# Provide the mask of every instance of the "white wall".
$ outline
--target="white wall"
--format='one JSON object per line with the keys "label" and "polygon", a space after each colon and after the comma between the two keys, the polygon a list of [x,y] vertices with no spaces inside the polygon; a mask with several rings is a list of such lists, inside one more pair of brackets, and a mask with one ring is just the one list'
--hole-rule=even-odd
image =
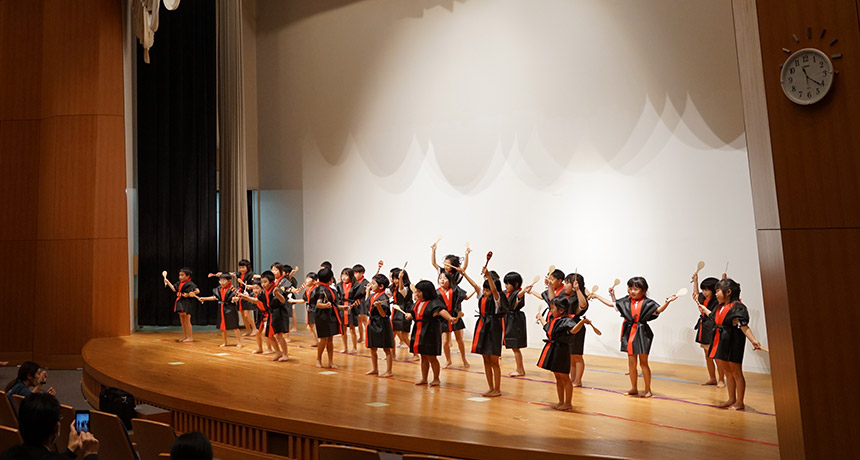
{"label": "white wall", "polygon": [[[272,202],[262,213],[290,213],[291,222],[301,221],[304,268],[329,258],[337,269],[359,262],[370,268],[381,258],[389,268],[408,260],[411,278],[435,278],[428,261],[430,243],[443,233],[439,256],[462,251],[466,240],[475,248],[472,276],[477,276],[485,252],[495,251],[491,267],[502,273],[516,269],[528,280],[553,264],[570,273],[576,268],[603,292],[614,279],[643,275],[653,287],[648,295],[659,300],[685,286],[699,259],[708,264],[703,274],[717,276],[730,260],[729,274],[741,282],[756,334],[767,344],[765,329],[731,14],[730,0],[619,1],[597,0],[491,0],[401,2],[394,0],[288,2],[258,1],[259,176],[262,189],[289,190],[290,202]],[[686,298],[675,303],[654,325],[653,360],[702,365],[702,352],[694,343],[695,304]],[[589,316],[605,334],[588,335],[587,354],[619,356],[620,317],[596,302]],[[748,352],[746,369],[769,372],[766,354]],[[542,333],[536,324],[529,324],[530,346],[540,346]]]}

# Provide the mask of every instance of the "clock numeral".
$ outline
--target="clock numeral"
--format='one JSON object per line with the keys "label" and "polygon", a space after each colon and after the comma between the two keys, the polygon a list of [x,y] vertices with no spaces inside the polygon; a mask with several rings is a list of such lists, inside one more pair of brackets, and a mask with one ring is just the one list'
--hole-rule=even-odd
{"label": "clock numeral", "polygon": [[804,55],[803,57],[802,55],[803,62],[805,63],[809,61],[809,57],[808,55]]}
{"label": "clock numeral", "polygon": [[824,61],[820,61],[819,64],[819,68],[822,68],[823,69],[825,65]]}
{"label": "clock numeral", "polygon": [[789,74],[794,74],[796,72],[796,68],[794,67],[790,67],[789,70]]}
{"label": "clock numeral", "polygon": [[823,77],[827,77],[829,74],[828,70],[824,69],[823,72]]}
{"label": "clock numeral", "polygon": [[812,95],[810,91],[808,94],[807,92],[807,97],[811,99],[812,97]]}
{"label": "clock numeral", "polygon": [[789,77],[788,79],[788,83],[793,83],[793,77]]}
{"label": "clock numeral", "polygon": [[796,87],[794,86],[792,86],[791,89],[792,93],[796,93],[797,91]]}
{"label": "clock numeral", "polygon": [[820,94],[821,93],[821,89],[820,88],[816,88],[816,95]]}

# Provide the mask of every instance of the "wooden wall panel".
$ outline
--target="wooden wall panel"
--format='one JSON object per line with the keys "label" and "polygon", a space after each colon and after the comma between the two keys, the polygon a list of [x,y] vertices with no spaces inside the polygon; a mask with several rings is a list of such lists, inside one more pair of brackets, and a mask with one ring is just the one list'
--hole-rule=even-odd
{"label": "wooden wall panel", "polygon": [[[856,212],[860,196],[860,154],[845,155],[860,145],[860,130],[856,129],[856,123],[860,118],[860,93],[856,85],[860,71],[860,36],[856,0],[833,0],[826,2],[805,2],[798,0],[759,0],[758,15],[761,32],[761,50],[773,152],[776,190],[780,200],[781,228],[813,228],[860,227],[860,212]],[[821,102],[809,107],[796,106],[783,95],[779,79],[780,66],[788,56],[782,49],[798,50],[803,47],[816,47],[830,54],[842,53],[845,57],[833,60],[834,68],[839,72],[830,95]],[[801,42],[796,44],[791,34],[796,34]],[[811,28],[811,38],[807,38],[807,28]],[[821,29],[826,29],[825,37],[820,37]],[[782,205],[789,199],[791,206]],[[839,41],[831,47],[833,38]]]}
{"label": "wooden wall panel", "polygon": [[0,121],[0,165],[3,165],[4,172],[0,187],[0,240],[34,240],[37,226],[35,209],[38,196],[40,143],[39,145],[40,122],[36,120],[32,121],[8,121]]}
{"label": "wooden wall panel", "polygon": [[130,315],[128,306],[129,300],[129,285],[127,273],[128,269],[127,264],[128,243],[126,238],[98,239],[93,241],[93,252],[92,257],[93,265],[91,313],[91,319],[92,328],[90,337],[114,337],[129,334]]}
{"label": "wooden wall panel", "polygon": [[16,0],[0,0],[0,70],[0,120],[32,120],[40,118],[41,66],[42,30],[41,25],[43,10],[43,0],[20,1]]}
{"label": "wooden wall panel", "polygon": [[66,116],[48,118],[42,121],[41,130],[41,146],[38,238],[41,240],[87,238],[93,237],[95,204],[95,154],[97,143],[96,116]]}
{"label": "wooden wall panel", "polygon": [[11,353],[28,353],[27,359],[32,354],[33,346],[33,339],[34,312],[38,307],[36,302],[28,297],[35,293],[35,279],[36,259],[35,241],[0,241],[0,275],[0,279],[13,280],[15,285],[14,291],[19,295],[5,297],[0,303],[3,319],[0,323],[0,349],[3,357]]}
{"label": "wooden wall panel", "polygon": [[94,194],[95,200],[93,237],[98,238],[127,238],[125,157],[124,128],[124,118],[115,116],[97,116],[96,121],[96,130],[95,167],[91,174],[94,184]]}

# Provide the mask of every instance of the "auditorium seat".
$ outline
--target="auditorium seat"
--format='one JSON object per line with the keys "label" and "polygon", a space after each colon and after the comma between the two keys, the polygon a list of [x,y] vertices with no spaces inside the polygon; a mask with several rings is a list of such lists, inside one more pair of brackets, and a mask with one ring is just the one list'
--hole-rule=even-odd
{"label": "auditorium seat", "polygon": [[121,421],[116,415],[92,410],[90,413],[90,431],[99,441],[99,457],[112,460],[135,460],[137,458],[127,433]]}
{"label": "auditorium seat", "polygon": [[414,454],[404,454],[402,458],[405,460],[425,460],[429,459],[448,460],[458,460],[450,457],[445,457],[432,455]]}
{"label": "auditorium seat", "polygon": [[158,460],[160,453],[169,452],[176,438],[175,430],[168,424],[137,418],[133,418],[132,424],[138,455],[141,460]]}
{"label": "auditorium seat", "polygon": [[2,452],[13,446],[24,443],[17,429],[15,429],[3,426],[0,426],[0,452]]}
{"label": "auditorium seat", "polygon": [[380,460],[379,453],[376,451],[362,448],[329,444],[319,446],[318,456],[319,460]]}
{"label": "auditorium seat", "polygon": [[12,395],[12,405],[16,414],[17,414],[18,411],[20,407],[21,403],[25,398],[24,396],[15,394],[16,395]]}
{"label": "auditorium seat", "polygon": [[5,391],[0,391],[0,426],[12,428],[17,430],[18,426],[17,417],[11,403],[6,395]]}
{"label": "auditorium seat", "polygon": [[75,409],[70,406],[61,404],[60,407],[61,416],[60,433],[55,443],[58,452],[62,453],[67,450],[71,424],[75,419]]}

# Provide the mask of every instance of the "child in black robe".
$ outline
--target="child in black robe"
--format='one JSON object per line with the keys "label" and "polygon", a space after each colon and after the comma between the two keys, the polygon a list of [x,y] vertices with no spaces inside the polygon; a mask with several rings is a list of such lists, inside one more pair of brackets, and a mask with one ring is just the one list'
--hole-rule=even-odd
{"label": "child in black robe", "polygon": [[563,290],[563,282],[565,275],[563,271],[559,269],[554,269],[544,278],[544,283],[547,288],[540,295],[530,289],[527,292],[544,302],[544,306],[543,310],[539,310],[535,318],[544,317],[545,321],[549,321],[551,316],[550,308],[552,299],[562,294]]}
{"label": "child in black robe", "polygon": [[[714,359],[709,356],[710,346],[714,336],[715,330],[714,319],[701,311],[694,328],[696,332],[695,337],[695,341],[703,349],[709,378],[703,385],[715,385],[719,388],[725,387],[725,376],[723,371],[718,370]],[[700,304],[710,311],[715,310],[718,305],[715,295],[715,288],[719,279],[712,277],[705,278],[700,284],[698,280],[698,273],[694,273],[692,277],[693,289],[693,298],[696,303]]]}
{"label": "child in black robe", "polygon": [[699,304],[700,311],[708,315],[715,321],[715,335],[710,347],[709,356],[715,359],[717,366],[724,370],[726,377],[726,386],[728,394],[728,400],[722,403],[719,407],[726,407],[731,410],[744,410],[745,380],[742,370],[742,364],[746,339],[750,341],[753,346],[754,350],[761,350],[762,346],[757,340],[748,325],[750,320],[748,309],[740,300],[741,289],[739,283],[728,278],[719,281],[716,285],[715,295],[720,305],[715,309],[710,310]]}
{"label": "child in black robe", "polygon": [[631,389],[624,395],[638,396],[638,381],[637,360],[642,369],[643,378],[645,383],[645,393],[641,396],[647,398],[652,396],[651,385],[651,373],[648,358],[653,338],[653,333],[648,322],[654,319],[667,308],[670,303],[677,299],[676,294],[668,297],[662,306],[646,296],[648,289],[648,283],[644,278],[636,276],[627,281],[628,296],[616,301],[614,289],[609,289],[612,303],[592,292],[591,297],[596,298],[609,307],[617,310],[624,319],[621,337],[621,351],[628,353],[628,366]]}
{"label": "child in black robe", "polygon": [[192,270],[186,266],[179,270],[179,280],[176,284],[176,286],[165,278],[164,285],[176,293],[176,298],[174,304],[174,311],[179,314],[183,337],[179,342],[193,342],[193,334],[191,320],[192,313],[196,307],[196,303],[200,302],[196,295],[201,293],[192,280]]}
{"label": "child in black robe", "polygon": [[537,363],[538,367],[553,372],[555,378],[559,402],[550,406],[555,410],[572,410],[572,383],[570,377],[570,349],[569,344],[572,340],[572,335],[579,331],[589,320],[585,319],[577,323],[568,312],[572,308],[568,298],[559,295],[550,304],[550,318],[548,322],[542,315],[538,319],[547,335],[546,342]]}
{"label": "child in black robe", "polygon": [[521,289],[523,280],[520,274],[516,272],[508,272],[504,278],[505,295],[510,309],[502,320],[502,325],[504,333],[504,344],[506,349],[511,349],[514,355],[516,364],[516,370],[508,375],[511,377],[519,377],[525,375],[523,360],[521,349],[527,347],[526,317],[523,309],[525,305],[525,301],[524,297],[525,291]]}
{"label": "child in black robe", "polygon": [[[482,355],[485,373],[489,388],[487,392],[481,394],[486,397],[498,397],[502,394],[500,390],[501,374],[499,361],[501,353],[503,333],[502,328],[502,319],[508,310],[507,297],[500,295],[501,282],[484,267],[483,272],[485,279],[482,290],[483,296],[479,299],[480,309],[472,344],[472,352]],[[480,288],[465,272],[462,268],[457,269],[473,287],[476,291]]]}
{"label": "child in black robe", "polygon": [[434,376],[433,380],[429,382],[429,386],[440,386],[440,365],[437,357],[441,354],[441,330],[437,315],[449,322],[457,320],[449,314],[442,303],[438,299],[433,283],[424,279],[415,284],[413,290],[413,297],[414,305],[412,313],[407,313],[406,318],[415,320],[411,337],[410,349],[416,354],[420,355],[422,376],[420,380],[416,381],[415,385],[426,385],[430,368],[432,368]]}
{"label": "child in black robe", "polygon": [[220,347],[227,347],[227,330],[233,330],[237,340],[237,348],[242,348],[241,334],[239,328],[239,307],[238,298],[231,281],[232,277],[231,273],[221,273],[219,276],[219,287],[213,288],[213,296],[199,298],[202,301],[217,301],[220,312],[220,316],[219,329],[221,330],[222,340]]}
{"label": "child in black robe", "polygon": [[[366,291],[367,303],[370,309],[369,314],[369,321],[367,329],[367,346],[371,351],[372,369],[365,375],[377,375],[381,377],[393,377],[392,368],[394,356],[394,336],[391,321],[391,309],[389,305],[389,298],[386,294],[386,289],[390,283],[385,275],[377,274],[372,277]],[[380,347],[385,354],[387,366],[385,372],[380,374],[378,368],[378,358],[377,351]]]}
{"label": "child in black robe", "polygon": [[[451,316],[457,317],[461,311],[466,292],[458,286],[453,283],[453,277],[443,270],[438,277],[438,281],[439,287],[437,291],[438,296]],[[465,347],[463,339],[463,331],[465,328],[465,324],[461,317],[455,323],[449,323],[440,319],[442,322],[442,332],[443,350],[446,360],[445,369],[452,367],[451,350],[451,337],[453,333],[458,345],[464,368],[468,368],[469,364],[466,358]]]}
{"label": "child in black robe", "polygon": [[342,334],[343,346],[342,353],[349,353],[347,332],[345,331],[348,328],[353,340],[353,352],[357,353],[357,343],[356,327],[359,326],[359,315],[361,296],[364,296],[364,291],[358,291],[358,284],[353,271],[351,268],[344,268],[341,272],[341,280],[336,286],[336,290],[338,311],[344,328],[344,333]]}
{"label": "child in black robe", "polygon": [[284,305],[288,302],[280,287],[276,285],[274,272],[266,271],[261,274],[260,284],[262,290],[255,299],[244,294],[238,294],[242,300],[256,300],[261,307],[266,311],[265,319],[261,327],[263,336],[269,339],[269,343],[275,351],[274,361],[284,362],[289,359],[287,345],[284,335],[288,330],[288,324],[284,319],[286,312]]}
{"label": "child in black robe", "polygon": [[[411,284],[407,273],[405,269],[395,268],[390,271],[391,281],[391,297],[392,319],[392,327],[395,335],[401,342],[400,348],[409,348],[409,332],[411,331],[412,321],[406,318],[406,314],[412,312],[413,304],[412,299]],[[418,355],[413,355],[413,359],[418,360]]]}
{"label": "child in black robe", "polygon": [[439,274],[443,273],[447,273],[452,282],[452,284],[458,287],[464,276],[458,271],[458,268],[467,269],[469,264],[469,256],[471,249],[467,244],[462,266],[461,268],[461,259],[457,256],[453,254],[446,255],[444,259],[443,266],[439,266],[436,261],[436,251],[438,242],[431,245],[431,262],[433,267]]}
{"label": "child in black robe", "polygon": [[360,264],[355,264],[352,269],[355,276],[356,284],[353,288],[354,292],[357,293],[356,297],[352,305],[354,312],[357,316],[358,324],[358,335],[359,333],[358,343],[365,343],[366,337],[369,309],[363,296],[369,283],[365,276],[366,268]]}
{"label": "child in black robe", "polygon": [[[584,287],[585,283],[582,275],[577,273],[571,273],[565,277],[563,284],[563,290],[561,295],[566,296],[570,302],[570,313],[576,323],[580,322],[588,308],[588,302]],[[571,355],[571,379],[573,387],[581,387],[583,374],[585,369],[584,352],[584,344],[586,332],[586,328],[580,328],[569,343]]]}
{"label": "child in black robe", "polygon": [[[318,339],[316,367],[337,368],[333,363],[333,336],[343,333],[341,318],[337,312],[336,303],[337,298],[334,290],[330,285],[333,279],[333,272],[327,268],[323,268],[317,273],[318,283],[308,296],[308,305],[314,309],[315,323]],[[322,366],[322,355],[324,351],[328,354],[328,366]]]}

